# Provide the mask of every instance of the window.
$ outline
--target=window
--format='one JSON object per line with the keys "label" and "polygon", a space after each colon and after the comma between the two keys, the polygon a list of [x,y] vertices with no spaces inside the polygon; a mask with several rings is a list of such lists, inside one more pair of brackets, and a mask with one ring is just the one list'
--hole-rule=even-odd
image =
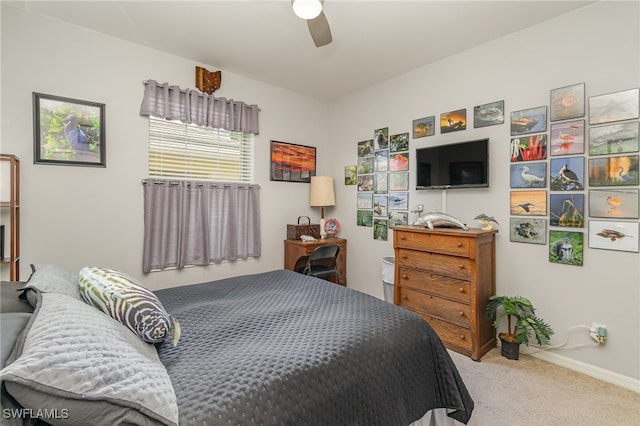
{"label": "window", "polygon": [[250,183],[253,179],[253,134],[215,129],[187,124],[177,121],[170,121],[149,116],[149,176],[160,178],[180,178],[184,179],[241,182]]}

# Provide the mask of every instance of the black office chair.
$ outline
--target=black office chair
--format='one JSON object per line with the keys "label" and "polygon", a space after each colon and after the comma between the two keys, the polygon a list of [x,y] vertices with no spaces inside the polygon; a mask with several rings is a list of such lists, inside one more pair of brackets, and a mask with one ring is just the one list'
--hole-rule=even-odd
{"label": "black office chair", "polygon": [[335,282],[339,284],[340,280],[337,263],[337,259],[340,249],[339,245],[335,244],[325,244],[317,247],[310,253],[306,265],[302,268],[301,273],[319,278],[326,279],[332,276],[335,276]]}

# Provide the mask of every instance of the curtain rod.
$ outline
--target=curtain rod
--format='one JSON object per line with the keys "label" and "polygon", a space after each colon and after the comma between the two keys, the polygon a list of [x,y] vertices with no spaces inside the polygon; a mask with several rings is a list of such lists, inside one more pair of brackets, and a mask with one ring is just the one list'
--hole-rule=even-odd
{"label": "curtain rod", "polygon": [[[186,94],[188,90],[180,88],[180,93]],[[149,84],[149,80],[144,80],[141,82],[145,85]],[[164,84],[157,82],[156,81],[156,85],[159,87],[160,87]],[[200,91],[198,92],[201,92],[197,94],[204,96],[205,94],[204,92]],[[258,111],[261,111],[261,108],[258,107]],[[248,105],[251,106],[258,106],[256,105]]]}
{"label": "curtain rod", "polygon": [[186,180],[171,180],[153,179],[150,183],[150,179],[142,179],[142,184],[147,185],[152,182],[157,185],[178,185],[184,183],[191,187],[193,185],[198,186],[208,186],[217,187],[221,186],[226,188],[236,186],[241,189],[246,188],[260,188],[260,184],[238,183],[228,183],[211,181],[211,182],[198,181]]}

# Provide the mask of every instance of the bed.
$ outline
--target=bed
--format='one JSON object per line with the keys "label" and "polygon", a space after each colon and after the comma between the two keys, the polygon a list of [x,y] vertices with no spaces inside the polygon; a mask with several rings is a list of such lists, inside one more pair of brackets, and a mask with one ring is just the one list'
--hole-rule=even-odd
{"label": "bed", "polygon": [[[179,320],[182,332],[176,347],[169,338],[156,345],[142,342],[125,327],[88,304],[68,284],[51,286],[48,276],[61,276],[60,268],[36,267],[29,297],[35,306],[34,313],[14,313],[24,324],[0,374],[3,381],[3,407],[26,407],[31,410],[11,420],[23,420],[39,409],[50,409],[38,418],[51,424],[65,424],[296,425],[409,425],[437,411],[466,425],[473,410],[473,401],[440,339],[425,321],[409,311],[360,292],[285,269],[156,291],[155,295],[169,313]],[[49,354],[52,346],[61,348],[45,362],[40,360],[42,352]],[[73,282],[74,273],[65,269],[65,280]],[[3,302],[3,323],[7,320]],[[3,344],[8,333],[3,329]],[[440,422],[433,416],[431,423]]]}

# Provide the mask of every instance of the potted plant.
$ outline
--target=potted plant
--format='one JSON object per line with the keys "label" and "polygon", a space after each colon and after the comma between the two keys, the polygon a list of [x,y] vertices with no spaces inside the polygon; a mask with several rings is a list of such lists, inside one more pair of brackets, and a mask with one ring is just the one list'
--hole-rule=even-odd
{"label": "potted plant", "polygon": [[519,357],[519,350],[520,344],[525,343],[528,347],[530,334],[534,334],[539,345],[547,345],[550,341],[550,336],[554,334],[553,329],[543,320],[535,315],[535,309],[529,299],[518,296],[501,296],[495,295],[490,297],[487,306],[486,314],[489,319],[495,318],[493,325],[497,330],[505,316],[507,317],[507,332],[498,334],[502,344],[502,356],[511,359],[517,360]]}

